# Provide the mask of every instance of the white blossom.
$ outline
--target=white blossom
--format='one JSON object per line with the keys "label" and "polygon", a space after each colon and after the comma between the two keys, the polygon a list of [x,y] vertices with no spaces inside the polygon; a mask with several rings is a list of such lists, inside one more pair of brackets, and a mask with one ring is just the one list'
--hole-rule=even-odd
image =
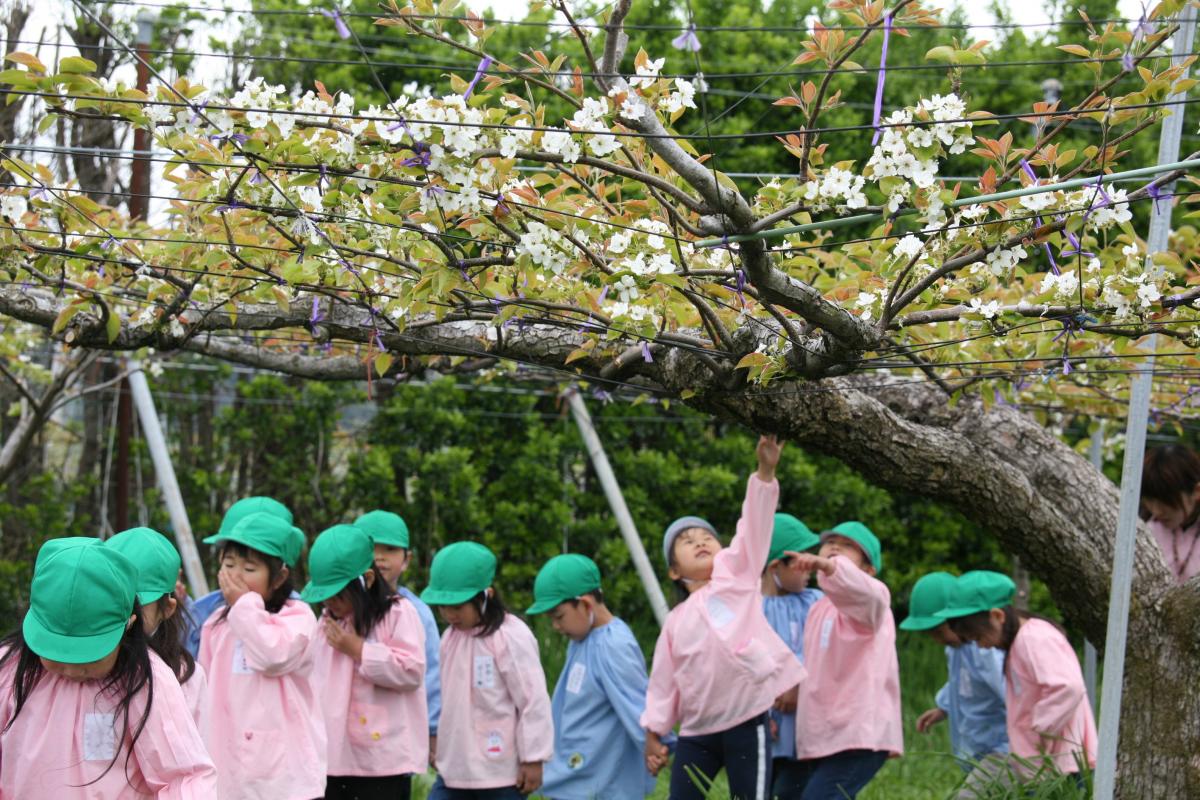
{"label": "white blossom", "polygon": [[909,234],[899,241],[893,249],[893,259],[910,260],[923,252],[925,246],[923,241],[914,235]]}
{"label": "white blossom", "polygon": [[28,204],[25,197],[17,194],[8,194],[0,196],[0,215],[14,222],[19,222],[28,209]]}
{"label": "white blossom", "polygon": [[658,79],[659,73],[665,63],[665,57],[654,60],[647,59],[646,63],[636,68],[636,76],[630,80],[630,85],[636,88],[648,89],[652,87]]}

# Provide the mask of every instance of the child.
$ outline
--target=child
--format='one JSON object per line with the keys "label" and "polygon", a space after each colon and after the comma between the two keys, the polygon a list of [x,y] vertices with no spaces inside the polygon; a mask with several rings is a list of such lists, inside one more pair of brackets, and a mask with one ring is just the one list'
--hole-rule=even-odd
{"label": "child", "polygon": [[315,642],[314,682],[319,689],[328,743],[328,774],[325,800],[409,800],[413,773],[424,773],[429,760],[426,748],[427,714],[424,690],[424,633],[414,606],[396,595],[375,569],[372,541],[362,529],[351,525],[337,525],[319,534],[309,553],[310,581],[301,594],[303,601],[324,604],[320,635]]}
{"label": "child", "polygon": [[260,512],[245,516],[227,532],[204,540],[220,546],[219,582],[226,608],[210,617],[203,627],[200,660],[209,677],[211,703],[212,755],[218,771],[220,800],[310,800],[324,794],[327,757],[324,725],[311,680],[313,656],[310,646],[317,635],[317,622],[309,605],[292,598],[291,571],[302,551],[303,534],[280,517]]}
{"label": "child", "polygon": [[458,542],[441,549],[432,561],[429,585],[420,597],[437,608],[448,626],[441,642],[441,674],[445,698],[454,700],[443,707],[436,766],[439,774],[429,800],[515,800],[540,788],[544,763],[552,756],[553,735],[549,700],[535,637],[526,625],[506,610],[493,584],[497,560],[488,548],[473,542]]}
{"label": "child", "polygon": [[[801,521],[791,514],[777,513],[762,583],[764,613],[772,628],[803,664],[803,641],[806,619],[813,604],[824,595],[819,590],[807,588],[812,574],[796,572],[788,567],[791,559],[786,552],[802,552],[817,546],[821,540]],[[779,697],[770,713],[773,733],[772,752],[772,796],[784,798],[798,795],[799,763],[795,759],[795,713],[797,689],[793,688]]]}
{"label": "child", "polygon": [[[290,526],[293,522],[293,516],[290,510],[280,502],[268,497],[246,497],[232,504],[226,512],[216,534],[204,541],[213,541],[229,532],[243,518],[252,513],[268,513],[285,520]],[[224,604],[223,593],[218,589],[187,604],[189,627],[186,642],[186,648],[193,658],[197,658],[199,653],[201,629],[208,618]]]}
{"label": "child", "polygon": [[702,519],[687,516],[667,527],[662,548],[671,579],[688,592],[688,598],[671,611],[656,644],[642,724],[646,732],[645,762],[654,775],[666,764],[668,750],[662,740],[678,722],[681,726],[670,784],[671,799],[704,798],[707,786],[724,766],[732,798],[764,800],[771,785],[769,710],[777,698],[805,680],[805,668],[774,632],[763,613],[761,578],[768,554],[778,493],[775,472],[782,446],[772,437],[762,437],[757,445],[758,471],[750,476],[736,534],[728,549],[722,549],[714,529]]}
{"label": "child", "polygon": [[898,664],[895,646],[895,627],[888,588],[875,577],[883,565],[879,539],[861,522],[844,522],[821,534],[819,554],[795,554],[791,567],[798,572],[818,571],[818,584],[825,594],[811,609],[804,632],[804,657],[812,678],[800,687],[796,716],[797,759],[802,761],[802,800],[855,798],[891,756],[901,756],[903,748]]}
{"label": "child", "polygon": [[909,615],[898,627],[904,631],[923,631],[945,648],[949,679],[936,695],[936,707],[925,712],[918,718],[916,725],[919,732],[928,733],[934,725],[949,719],[952,750],[965,771],[988,768],[982,763],[990,756],[1007,754],[1009,749],[1006,728],[1004,669],[1004,651],[980,648],[975,642],[965,642],[954,634],[945,620],[936,615],[947,608],[956,578],[945,572],[934,572],[924,576],[914,584],[909,603]]}
{"label": "child", "polygon": [[208,740],[207,716],[209,704],[206,674],[184,647],[185,621],[174,592],[181,568],[181,561],[178,551],[161,533],[149,528],[140,527],[121,532],[108,539],[104,544],[131,559],[138,571],[137,598],[142,607],[143,622],[149,645],[178,678],[194,720],[204,740]]}
{"label": "child", "polygon": [[90,537],[50,539],[38,551],[30,593],[30,606],[21,628],[0,643],[0,793],[7,798],[99,798],[123,800],[157,797],[181,800],[211,800],[217,793],[216,773],[191,717],[176,676],[147,645],[141,611],[135,596],[137,569],[126,556]]}
{"label": "child", "polygon": [[553,695],[554,758],[546,765],[542,795],[553,800],[631,800],[653,793],[655,782],[643,763],[644,734],[638,721],[645,704],[647,677],[643,653],[628,626],[608,609],[603,600],[599,568],[584,555],[568,554],[550,559],[538,573],[534,586],[534,601],[527,614],[549,613],[554,629],[570,638],[566,661]]}
{"label": "child", "polygon": [[1159,546],[1176,581],[1182,584],[1200,572],[1200,457],[1190,449],[1181,445],[1166,445],[1151,449],[1145,456],[1141,500],[1142,507],[1149,516],[1149,528]]}
{"label": "child", "polygon": [[425,688],[429,722],[429,753],[431,766],[436,753],[437,736],[441,707],[441,690],[439,660],[440,635],[436,621],[430,607],[399,582],[411,561],[410,537],[407,525],[398,514],[377,509],[360,516],[354,524],[365,531],[373,542],[375,564],[380,574],[390,587],[416,609],[424,629],[425,641]]}
{"label": "child", "polygon": [[948,621],[953,632],[965,641],[977,642],[980,647],[1005,650],[1007,736],[1018,767],[1031,762],[1037,769],[1079,775],[1083,767],[1094,767],[1097,741],[1096,727],[1076,654],[1063,632],[1052,622],[1011,606],[1016,589],[1014,582],[1003,574],[987,571],[968,572],[956,580],[947,608],[935,615]]}

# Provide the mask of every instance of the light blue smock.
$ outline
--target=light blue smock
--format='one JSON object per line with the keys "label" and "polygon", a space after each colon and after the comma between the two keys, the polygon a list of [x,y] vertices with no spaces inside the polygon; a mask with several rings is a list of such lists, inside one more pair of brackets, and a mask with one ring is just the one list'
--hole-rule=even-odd
{"label": "light blue smock", "polygon": [[[791,593],[776,597],[763,596],[763,611],[771,627],[803,664],[803,644],[805,623],[811,608],[824,594],[818,589],[806,589],[798,593]],[[772,747],[772,757],[794,759],[796,754],[795,727],[795,713],[783,714],[772,709],[770,715],[776,726],[777,734]]]}
{"label": "light blue smock", "polygon": [[425,651],[426,663],[425,684],[429,723],[429,736],[436,736],[440,719],[441,703],[440,668],[439,662],[440,654],[440,634],[432,609],[415,594],[405,587],[399,587],[396,592],[412,604],[417,611],[425,633]]}
{"label": "light blue smock", "polygon": [[[949,679],[936,695],[936,706],[947,713],[953,752],[958,758],[974,762],[991,753],[1009,753],[1006,716],[1004,662],[1006,653],[1001,649],[983,648],[972,642],[956,647],[945,647]],[[964,768],[969,769],[972,765],[964,763]]]}
{"label": "light blue smock", "polygon": [[554,756],[544,767],[544,782],[539,794],[552,800],[632,800],[652,794],[656,782],[644,765],[644,733],[639,720],[644,710],[648,679],[643,652],[626,623],[615,617],[609,624],[593,629],[582,642],[569,642],[566,660],[553,694]]}
{"label": "light blue smock", "polygon": [[198,658],[201,636],[201,630],[205,622],[215,611],[224,606],[224,598],[222,592],[217,590],[195,600],[190,600],[186,605],[188,627],[185,640],[185,647],[194,658]]}

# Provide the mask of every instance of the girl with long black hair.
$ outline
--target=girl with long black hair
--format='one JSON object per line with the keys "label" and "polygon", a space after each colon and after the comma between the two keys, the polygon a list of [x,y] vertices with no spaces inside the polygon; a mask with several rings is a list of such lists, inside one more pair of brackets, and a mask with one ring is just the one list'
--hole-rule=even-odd
{"label": "girl with long black hair", "polygon": [[351,525],[337,525],[318,535],[308,557],[310,581],[301,595],[306,602],[323,604],[319,636],[314,645],[314,683],[319,689],[329,747],[325,800],[406,800],[410,797],[412,774],[425,772],[428,761],[428,714],[423,682],[425,673],[425,634],[416,608],[393,591],[374,565],[374,547],[366,531]]}
{"label": "girl with long black hair", "polygon": [[0,782],[4,796],[70,798],[207,800],[217,795],[215,770],[189,712],[176,676],[148,646],[136,592],[137,569],[129,559],[93,538],[73,537],[48,540],[38,552],[30,594],[30,607],[20,629],[0,642]]}
{"label": "girl with long black hair", "polygon": [[144,526],[120,532],[108,539],[105,544],[126,556],[134,563],[138,571],[136,595],[142,610],[143,625],[149,646],[166,664],[178,678],[194,720],[203,739],[208,739],[207,717],[209,704],[206,674],[185,647],[186,615],[175,596],[175,586],[182,566],[178,550],[160,533]]}

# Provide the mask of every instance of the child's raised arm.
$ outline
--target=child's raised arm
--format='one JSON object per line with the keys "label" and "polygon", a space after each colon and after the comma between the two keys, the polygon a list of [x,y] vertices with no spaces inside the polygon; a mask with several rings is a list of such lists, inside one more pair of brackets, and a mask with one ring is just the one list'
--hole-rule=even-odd
{"label": "child's raised arm", "polygon": [[380,631],[376,642],[367,641],[363,643],[361,658],[358,670],[361,675],[376,686],[401,691],[413,690],[421,687],[425,676],[425,633],[415,608],[405,601],[406,607],[399,613],[390,613],[380,625],[391,623],[390,630]]}
{"label": "child's raised arm", "polygon": [[850,559],[840,556],[827,558],[809,553],[797,553],[789,552],[784,554],[791,557],[791,568],[800,571],[816,571],[818,575],[818,584],[840,613],[844,615],[852,622],[869,630],[878,630],[887,620],[890,607],[890,593],[884,584],[856,566]]}
{"label": "child's raised arm", "polygon": [[247,665],[256,671],[272,676],[285,674],[310,665],[312,660],[309,645],[317,633],[317,621],[308,605],[299,603],[285,606],[279,613],[271,614],[266,610],[263,598],[254,592],[248,592],[238,599],[229,612],[227,619],[233,633],[242,641]]}
{"label": "child's raised arm", "polygon": [[765,566],[774,524],[774,516],[778,503],[779,488],[775,478],[775,472],[784,445],[773,436],[761,436],[757,446],[758,468],[749,479],[735,538],[715,562],[713,574],[715,579],[723,572],[728,577],[758,581]]}

